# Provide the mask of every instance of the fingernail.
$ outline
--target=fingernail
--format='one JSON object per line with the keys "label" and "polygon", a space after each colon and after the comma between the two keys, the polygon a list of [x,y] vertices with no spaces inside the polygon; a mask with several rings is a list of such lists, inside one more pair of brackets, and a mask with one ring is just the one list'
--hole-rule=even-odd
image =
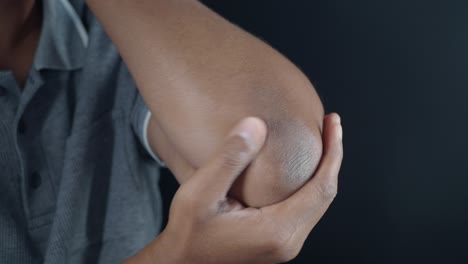
{"label": "fingernail", "polygon": [[243,119],[233,130],[230,135],[230,137],[235,136],[240,136],[246,143],[250,145],[252,143],[252,139],[256,133],[256,132],[258,128],[258,122],[256,118],[250,117]]}
{"label": "fingernail", "polygon": [[341,124],[341,116],[337,114],[335,116],[335,120],[334,120],[337,124]]}
{"label": "fingernail", "polygon": [[334,117],[334,122],[339,125],[338,132],[338,136],[341,141],[343,137],[343,131],[341,123],[341,116],[337,114],[334,115],[335,119]]}
{"label": "fingernail", "polygon": [[343,138],[343,130],[341,124],[339,126],[338,135],[340,140],[344,139]]}

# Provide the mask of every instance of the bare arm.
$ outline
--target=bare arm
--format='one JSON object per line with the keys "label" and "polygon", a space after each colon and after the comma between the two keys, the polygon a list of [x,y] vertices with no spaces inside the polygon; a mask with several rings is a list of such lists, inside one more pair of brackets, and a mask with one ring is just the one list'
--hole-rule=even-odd
{"label": "bare arm", "polygon": [[155,240],[125,263],[228,263],[282,263],[292,260],[300,251],[308,235],[315,226],[337,194],[338,174],[343,154],[342,143],[342,130],[339,116],[331,114],[324,119],[323,139],[324,145],[324,154],[319,166],[313,177],[298,191],[286,200],[276,204],[260,208],[245,208],[234,200],[225,198],[232,184],[239,175],[257,156],[265,142],[266,130],[265,124],[260,120],[253,118],[244,119],[231,131],[222,148],[188,180],[183,183],[175,195],[171,206],[168,226]]}
{"label": "bare arm", "polygon": [[231,127],[244,117],[257,116],[265,121],[269,131],[266,144],[256,159],[234,185],[231,194],[251,206],[261,206],[283,200],[305,183],[314,171],[321,157],[321,129],[323,110],[319,99],[307,78],[289,61],[269,46],[220,17],[197,1],[192,0],[87,0],[90,6],[120,51],[138,85],[140,92],[153,114],[149,131],[151,145],[174,172],[180,182],[185,182],[192,172],[203,164],[220,148],[224,138]]}

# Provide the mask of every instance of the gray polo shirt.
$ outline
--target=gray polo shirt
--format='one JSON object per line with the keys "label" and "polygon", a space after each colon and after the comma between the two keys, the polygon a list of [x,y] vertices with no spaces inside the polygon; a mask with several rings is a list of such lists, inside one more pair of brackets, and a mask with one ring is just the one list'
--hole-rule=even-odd
{"label": "gray polo shirt", "polygon": [[81,0],[43,0],[44,21],[38,49],[25,87],[22,93],[12,73],[8,71],[0,72],[0,263],[116,263],[134,254],[157,236],[161,223],[161,201],[158,187],[159,167],[145,146],[145,123],[149,113],[139,95],[134,82],[117,51],[99,24]]}

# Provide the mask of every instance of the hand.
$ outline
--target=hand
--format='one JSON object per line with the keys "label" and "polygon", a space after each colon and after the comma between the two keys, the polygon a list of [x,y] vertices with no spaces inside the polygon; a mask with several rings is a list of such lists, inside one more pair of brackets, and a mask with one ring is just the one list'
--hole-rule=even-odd
{"label": "hand", "polygon": [[266,126],[261,120],[254,118],[246,118],[232,131],[223,148],[210,162],[201,168],[185,183],[181,186],[175,196],[171,207],[168,226],[155,241],[132,259],[137,261],[150,260],[154,263],[275,263],[288,261],[296,257],[308,235],[326,211],[336,195],[338,176],[342,158],[342,132],[339,115],[332,114],[325,117],[323,134],[324,154],[319,167],[310,181],[285,201],[262,208],[245,208],[238,202],[226,196],[233,182],[254,159],[265,142],[266,134]]}

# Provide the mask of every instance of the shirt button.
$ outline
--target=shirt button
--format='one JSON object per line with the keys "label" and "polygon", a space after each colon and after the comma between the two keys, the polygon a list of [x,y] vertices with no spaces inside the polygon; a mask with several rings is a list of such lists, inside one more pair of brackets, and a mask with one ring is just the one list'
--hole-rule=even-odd
{"label": "shirt button", "polygon": [[36,189],[41,186],[42,180],[41,175],[37,172],[33,172],[31,175],[30,179],[29,184],[32,189]]}
{"label": "shirt button", "polygon": [[26,125],[23,119],[22,118],[19,122],[18,127],[18,131],[20,134],[24,134],[26,131]]}

